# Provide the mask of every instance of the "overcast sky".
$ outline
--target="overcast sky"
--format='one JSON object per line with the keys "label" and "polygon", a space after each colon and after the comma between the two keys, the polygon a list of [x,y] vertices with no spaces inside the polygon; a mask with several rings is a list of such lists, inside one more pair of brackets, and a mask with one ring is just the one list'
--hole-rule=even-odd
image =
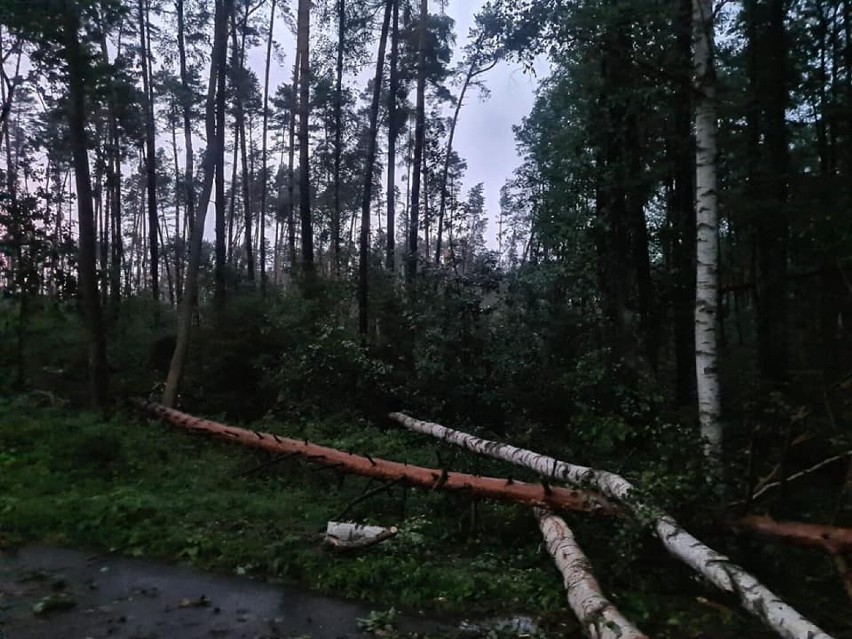
{"label": "overcast sky", "polygon": [[[484,101],[477,90],[469,91],[458,122],[454,147],[468,165],[464,191],[481,181],[485,186],[487,214],[490,222],[487,237],[496,246],[496,222],[499,211],[499,190],[519,163],[512,127],[530,112],[538,79],[526,73],[516,63],[502,62],[482,78],[491,93]],[[448,0],[445,12],[455,20],[456,47],[453,65],[459,60],[475,15],[486,0]],[[281,20],[276,20],[276,40],[286,56],[282,64],[273,63],[270,78],[270,94],[280,84],[290,82],[292,58],[295,44],[291,33]],[[249,61],[262,83],[265,47],[258,47],[249,53]],[[363,73],[364,81],[374,73],[373,61]],[[440,12],[439,4],[433,0],[430,4],[430,12]],[[537,66],[539,74],[546,72],[546,63]],[[361,77],[348,82],[364,85]],[[457,94],[459,87],[454,84],[452,93]]]}
{"label": "overcast sky", "polygon": [[[532,109],[537,79],[526,73],[515,63],[501,62],[484,77],[484,82],[490,91],[490,95],[485,101],[481,100],[477,91],[470,94],[461,112],[454,144],[461,157],[467,160],[468,166],[466,183],[468,187],[480,182],[485,183],[486,203],[490,223],[488,237],[493,239],[496,235],[496,222],[499,211],[499,190],[520,162],[517,152],[512,127],[520,122]],[[461,49],[467,41],[467,36],[475,15],[485,0],[450,0],[446,12],[456,20],[457,55],[461,54]]]}

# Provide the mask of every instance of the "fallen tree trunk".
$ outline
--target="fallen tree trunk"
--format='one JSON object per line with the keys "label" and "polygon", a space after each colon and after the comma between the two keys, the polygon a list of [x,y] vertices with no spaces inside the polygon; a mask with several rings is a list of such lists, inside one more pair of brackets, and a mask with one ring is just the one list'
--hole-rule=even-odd
{"label": "fallen tree trunk", "polygon": [[403,482],[413,486],[433,490],[441,489],[463,492],[474,498],[489,499],[547,508],[591,512],[613,515],[620,511],[605,499],[586,491],[525,483],[509,479],[484,477],[410,465],[403,463],[362,456],[311,443],[226,425],[192,416],[159,404],[139,402],[136,404],[147,413],[172,425],[194,432],[207,434],[216,438],[279,454],[290,455],[318,465],[381,480]]}
{"label": "fallen tree trunk", "polygon": [[604,595],[591,569],[590,562],[576,541],[571,530],[563,520],[550,512],[536,507],[534,512],[549,552],[563,577],[568,603],[580,622],[584,634],[592,639],[647,639],[646,635],[636,628]]}
{"label": "fallen tree trunk", "polygon": [[338,522],[328,521],[324,540],[337,550],[360,550],[376,545],[397,535],[398,531],[396,527],[387,528],[376,526],[363,525],[346,522]]}
{"label": "fallen tree trunk", "polygon": [[563,462],[554,458],[499,442],[489,441],[433,423],[418,420],[402,413],[391,413],[390,418],[410,430],[430,435],[473,452],[502,460],[531,469],[555,481],[562,481],[583,490],[593,490],[618,502],[634,514],[639,521],[651,521],[654,533],[669,552],[722,590],[736,594],[744,607],[784,638],[831,639],[828,635],[787,604],[749,573],[722,554],[705,545],[687,531],[672,517],[639,497],[635,486],[617,474]]}
{"label": "fallen tree trunk", "polygon": [[732,522],[731,527],[738,531],[747,531],[778,540],[791,545],[821,549],[833,555],[848,554],[852,553],[852,529],[825,525],[786,521],[777,521],[768,516],[755,514],[751,514],[738,518]]}

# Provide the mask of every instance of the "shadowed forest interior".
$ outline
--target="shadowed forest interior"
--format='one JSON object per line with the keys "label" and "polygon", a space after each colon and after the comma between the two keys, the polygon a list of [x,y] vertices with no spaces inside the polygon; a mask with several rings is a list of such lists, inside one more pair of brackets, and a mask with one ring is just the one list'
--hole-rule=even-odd
{"label": "shadowed forest interior", "polygon": [[[537,616],[542,634],[601,637],[852,637],[852,5],[847,0],[149,0],[0,0],[0,550],[34,542],[106,550],[288,580],[325,593],[450,614],[518,611]],[[315,532],[342,515],[395,530],[375,546],[349,554],[319,548]],[[491,158],[486,171],[510,177],[498,185],[472,179],[484,173],[465,157],[470,127],[515,140],[517,154]],[[521,73],[536,85],[529,113],[509,101],[489,104],[489,83]],[[488,122],[496,108],[519,122],[510,132]],[[577,604],[583,585],[609,600]],[[205,442],[200,431],[227,441]]]}

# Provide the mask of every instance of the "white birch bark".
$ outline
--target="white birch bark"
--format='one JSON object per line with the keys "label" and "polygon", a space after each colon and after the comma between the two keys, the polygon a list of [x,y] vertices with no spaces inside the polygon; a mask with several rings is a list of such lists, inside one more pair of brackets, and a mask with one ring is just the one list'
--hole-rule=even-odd
{"label": "white birch bark", "polygon": [[696,146],[696,217],[697,239],[695,330],[697,389],[700,429],[706,457],[716,466],[721,458],[722,432],[720,421],[721,404],[717,364],[718,284],[717,137],[717,129],[715,75],[713,56],[713,0],[693,0],[693,30],[696,95],[695,118]]}
{"label": "white birch bark", "polygon": [[386,533],[390,530],[384,527],[358,524],[349,522],[337,522],[329,521],[327,523],[326,536],[335,538],[341,541],[348,542],[374,538]]}
{"label": "white birch bark", "polygon": [[563,577],[563,581],[569,605],[580,622],[584,634],[592,639],[647,639],[646,635],[636,628],[604,595],[591,569],[590,562],[576,541],[572,532],[564,520],[545,510],[536,508],[534,512],[549,552]]}
{"label": "white birch bark", "polygon": [[668,552],[688,565],[718,588],[737,595],[742,605],[780,635],[786,638],[831,639],[828,635],[783,601],[751,575],[724,555],[708,547],[689,533],[672,517],[633,494],[636,487],[618,474],[563,462],[553,458],[507,444],[486,440],[433,423],[417,420],[401,413],[391,413],[390,418],[412,431],[424,433],[474,452],[531,469],[555,481],[561,481],[579,488],[595,490],[620,503],[641,521],[650,521],[654,532]]}

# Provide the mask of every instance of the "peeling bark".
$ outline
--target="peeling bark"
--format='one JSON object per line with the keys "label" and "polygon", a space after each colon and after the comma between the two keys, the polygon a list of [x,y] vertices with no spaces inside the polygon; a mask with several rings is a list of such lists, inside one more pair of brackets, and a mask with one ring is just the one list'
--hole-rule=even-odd
{"label": "peeling bark", "polygon": [[654,532],[668,552],[685,563],[720,589],[738,596],[741,604],[781,636],[790,639],[805,637],[812,639],[830,639],[828,635],[783,601],[751,575],[724,555],[707,546],[688,532],[674,518],[635,495],[636,487],[618,474],[563,462],[554,458],[499,442],[489,441],[433,423],[418,420],[401,413],[391,413],[390,418],[412,431],[427,434],[475,453],[502,460],[531,469],[555,481],[561,481],[583,490],[592,490],[623,505],[640,521],[650,521]]}
{"label": "peeling bark", "polygon": [[562,519],[549,512],[536,508],[534,512],[549,552],[563,577],[568,603],[580,622],[584,634],[592,639],[646,639],[646,635],[636,628],[604,595],[591,569],[590,562],[576,541],[571,530]]}
{"label": "peeling bark", "polygon": [[619,512],[608,501],[586,491],[546,486],[542,484],[530,484],[503,478],[483,477],[423,467],[358,455],[303,441],[299,441],[272,434],[243,429],[195,417],[159,404],[139,402],[139,406],[147,413],[172,425],[194,432],[207,434],[219,439],[269,451],[274,453],[299,457],[308,462],[346,472],[387,481],[398,481],[429,490],[442,489],[466,493],[474,498],[491,499],[547,508],[590,512],[613,515]]}

